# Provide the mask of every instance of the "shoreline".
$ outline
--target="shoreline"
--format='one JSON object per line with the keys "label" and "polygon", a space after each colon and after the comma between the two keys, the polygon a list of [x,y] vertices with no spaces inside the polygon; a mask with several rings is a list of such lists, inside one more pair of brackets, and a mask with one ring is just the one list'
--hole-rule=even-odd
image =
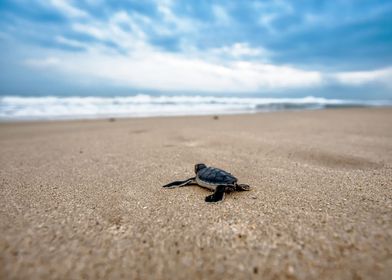
{"label": "shoreline", "polygon": [[392,107],[392,100],[375,100],[333,99],[312,96],[280,98],[264,97],[241,97],[209,96],[195,95],[191,96],[181,95],[161,95],[157,96],[140,94],[121,97],[111,96],[104,97],[100,96],[52,96],[30,97],[4,96],[0,98],[0,119],[6,120],[41,120],[56,119],[60,120],[83,119],[135,117],[168,116],[227,114],[236,114],[281,111],[314,110],[333,108],[367,108]]}
{"label": "shoreline", "polygon": [[89,117],[61,118],[40,118],[36,119],[32,118],[28,119],[0,119],[0,124],[4,124],[31,123],[44,123],[67,122],[110,121],[130,120],[135,119],[144,119],[177,118],[195,117],[234,116],[240,116],[277,113],[285,113],[308,112],[326,111],[341,110],[387,110],[392,109],[392,106],[387,105],[385,106],[363,107],[359,106],[339,107],[324,108],[312,109],[286,109],[266,111],[259,111],[237,112],[233,113],[227,112],[198,114],[174,115],[162,115],[140,116],[93,116]]}

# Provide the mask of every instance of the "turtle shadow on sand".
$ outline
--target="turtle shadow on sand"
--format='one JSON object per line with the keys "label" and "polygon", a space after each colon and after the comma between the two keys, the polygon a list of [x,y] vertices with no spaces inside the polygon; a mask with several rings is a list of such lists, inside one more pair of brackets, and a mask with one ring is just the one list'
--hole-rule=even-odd
{"label": "turtle shadow on sand", "polygon": [[181,187],[189,185],[197,185],[204,188],[208,189],[214,192],[213,194],[206,197],[205,201],[210,203],[215,202],[223,201],[226,193],[234,191],[249,191],[251,186],[244,184],[237,184],[238,179],[228,172],[217,168],[212,167],[208,167],[204,164],[200,163],[195,165],[195,172],[196,176],[182,181],[175,181],[167,184],[162,187],[167,188],[172,188]]}

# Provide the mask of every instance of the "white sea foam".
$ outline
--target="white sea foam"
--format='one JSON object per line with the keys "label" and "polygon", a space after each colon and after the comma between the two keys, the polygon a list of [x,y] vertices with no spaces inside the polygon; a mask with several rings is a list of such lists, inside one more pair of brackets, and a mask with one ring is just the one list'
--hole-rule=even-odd
{"label": "white sea foam", "polygon": [[390,106],[392,102],[378,101],[361,101],[330,99],[312,97],[298,98],[251,98],[229,97],[197,96],[155,96],[140,94],[135,96],[115,97],[59,97],[55,96],[39,97],[28,97],[6,96],[0,97],[0,119],[5,120],[28,120],[51,119],[80,119],[91,118],[124,117],[164,116],[187,115],[222,114],[239,113],[249,113],[261,111],[319,109],[331,107],[364,106]]}

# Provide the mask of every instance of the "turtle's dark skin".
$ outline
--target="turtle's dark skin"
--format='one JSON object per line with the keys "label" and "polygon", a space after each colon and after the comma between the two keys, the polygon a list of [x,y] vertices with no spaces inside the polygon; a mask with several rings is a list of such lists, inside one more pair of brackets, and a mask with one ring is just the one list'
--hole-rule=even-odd
{"label": "turtle's dark skin", "polygon": [[183,181],[175,181],[170,183],[163,186],[165,188],[172,188],[195,184],[208,189],[215,192],[213,194],[206,197],[205,200],[207,202],[218,202],[224,200],[225,192],[238,191],[246,191],[250,190],[250,186],[245,184],[237,184],[237,178],[231,174],[223,170],[216,168],[212,167],[208,167],[204,164],[200,163],[195,165],[195,172],[196,176]]}

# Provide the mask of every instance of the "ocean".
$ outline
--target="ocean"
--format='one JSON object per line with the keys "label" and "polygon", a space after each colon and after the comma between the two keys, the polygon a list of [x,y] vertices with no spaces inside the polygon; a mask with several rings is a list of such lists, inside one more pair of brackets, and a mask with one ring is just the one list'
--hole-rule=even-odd
{"label": "ocean", "polygon": [[38,97],[0,96],[0,120],[4,121],[23,120],[56,120],[79,119],[90,119],[116,117],[137,117],[166,116],[228,114],[265,112],[287,110],[311,110],[331,108],[362,107],[375,107],[392,106],[392,101],[375,100],[371,101],[358,100],[327,99],[310,96],[302,98],[268,98],[254,97],[250,98],[236,97],[196,96],[183,95],[173,96],[157,96],[142,94],[128,96],[106,97],[91,96],[87,97],[73,96],[42,96]]}

